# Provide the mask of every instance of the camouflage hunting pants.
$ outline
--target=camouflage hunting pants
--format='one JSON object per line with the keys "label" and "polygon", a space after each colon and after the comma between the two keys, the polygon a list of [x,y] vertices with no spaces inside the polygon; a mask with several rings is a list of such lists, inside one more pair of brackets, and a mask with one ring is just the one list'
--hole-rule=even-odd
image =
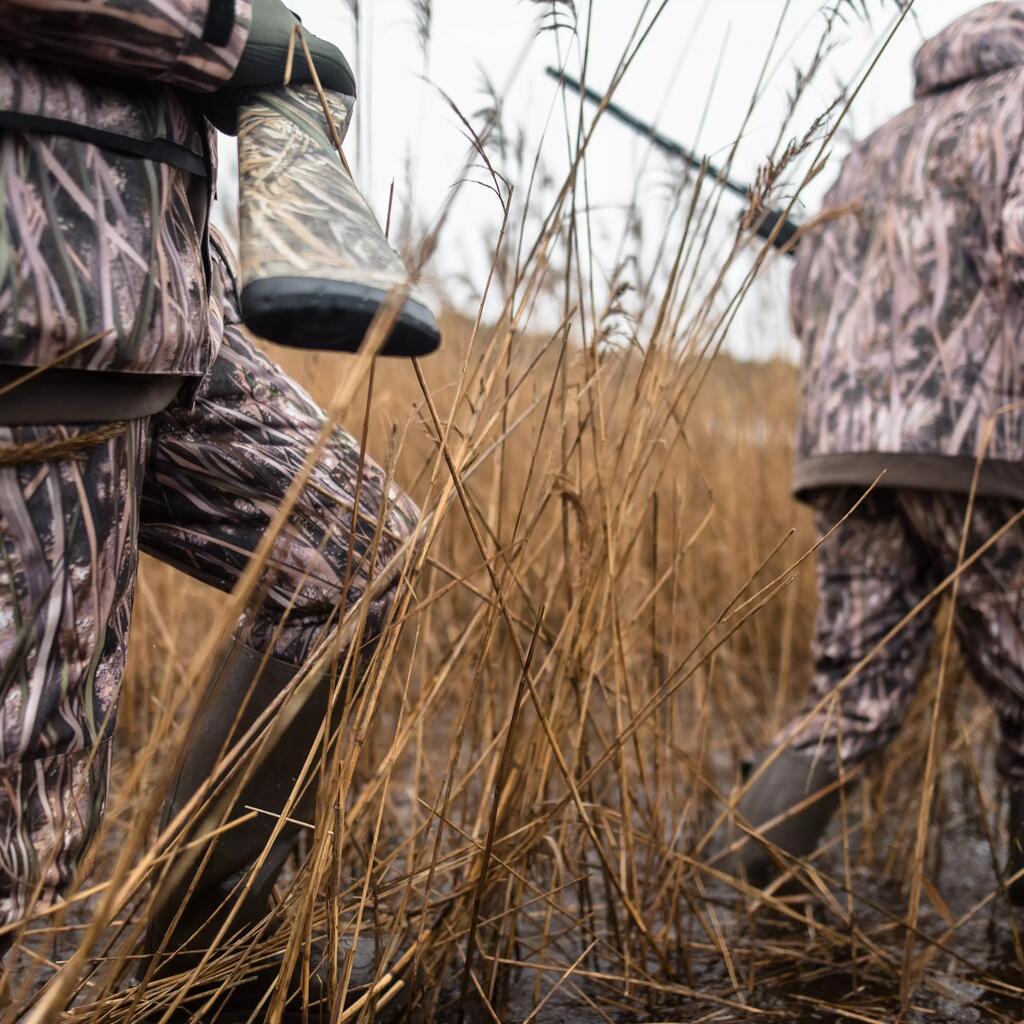
{"label": "camouflage hunting pants", "polygon": [[[926,667],[940,602],[934,600],[906,624],[852,679],[846,678],[901,620],[957,567],[968,498],[963,494],[908,489],[872,493],[817,552],[819,604],[814,645],[814,677],[805,708],[779,739],[791,739],[794,749],[811,752],[822,742],[837,750],[845,764],[856,764],[887,744],[899,730]],[[960,576],[954,611],[954,629],[969,671],[991,702],[1001,727],[996,766],[1003,778],[1015,785],[1024,785],[1024,524],[1018,522]],[[1010,500],[977,498],[972,516],[965,555],[970,556],[1021,509]],[[858,500],[858,488],[817,491],[813,500],[817,528],[822,535],[834,527]],[[827,694],[836,696],[801,729],[798,724]]]}
{"label": "camouflage hunting pants", "polygon": [[[240,329],[229,277],[221,351],[197,394],[146,420],[132,421],[120,432],[99,425],[0,428],[0,926],[23,918],[33,907],[57,900],[66,891],[99,824],[106,796],[112,734],[125,658],[140,548],[223,591],[233,588],[321,431],[325,416],[309,396],[250,344]],[[390,485],[382,469],[366,458],[359,483],[360,446],[351,436],[335,428],[266,563],[257,606],[236,625],[239,641],[298,665],[336,614],[360,598],[369,581],[409,537],[419,514],[411,501]],[[393,588],[371,602],[365,636],[380,630],[394,597]],[[4,465],[5,449],[38,444],[38,462]],[[71,454],[47,456],[47,447],[77,439],[82,445]],[[359,515],[352,513],[358,491]]]}

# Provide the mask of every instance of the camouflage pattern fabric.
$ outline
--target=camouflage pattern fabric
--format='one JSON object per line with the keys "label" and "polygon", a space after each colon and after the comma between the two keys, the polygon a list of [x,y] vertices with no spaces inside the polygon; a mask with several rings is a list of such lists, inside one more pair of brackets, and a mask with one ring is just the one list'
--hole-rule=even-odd
{"label": "camouflage pattern fabric", "polygon": [[[219,356],[199,391],[153,419],[133,422],[123,434],[70,458],[0,469],[0,648],[3,671],[0,695],[0,924],[19,920],[36,905],[61,898],[100,820],[107,785],[110,742],[124,662],[139,547],[225,591],[235,583],[321,429],[324,414],[304,392],[252,346],[238,325],[235,283],[230,277],[222,313],[227,324]],[[250,645],[299,664],[335,613],[360,597],[371,578],[411,534],[419,513],[410,500],[388,484],[383,470],[367,458],[358,484],[359,451],[353,438],[336,428],[272,553],[258,606],[238,624],[238,637]],[[0,431],[0,445],[71,437],[90,428],[20,427]],[[379,630],[395,594],[387,592],[373,602],[366,629],[371,636]],[[368,565],[370,542],[381,516],[384,520],[377,564]],[[353,500],[358,485],[361,502],[353,525]],[[214,276],[226,274],[218,260]]]}
{"label": "camouflage pattern fabric", "polygon": [[955,86],[969,79],[995,74],[1020,65],[1024,46],[1024,6],[1016,2],[997,1],[980,5],[947,29],[923,44],[914,58],[915,96],[919,97],[943,87]]}
{"label": "camouflage pattern fabric", "polygon": [[[324,414],[309,396],[253,346],[239,325],[238,283],[232,272],[225,290],[225,333],[220,352],[193,405],[181,402],[154,419],[152,452],[142,493],[141,548],[223,591],[232,588],[323,427]],[[263,605],[240,626],[242,640],[256,650],[266,650],[274,633],[280,631],[271,653],[279,659],[301,664],[334,610],[359,600],[373,571],[366,563],[380,517],[384,516],[377,567],[389,561],[414,530],[419,513],[412,501],[395,487],[388,490],[383,470],[368,458],[364,460],[359,511],[352,524],[352,503],[359,471],[359,444],[348,433],[336,428],[293,514],[293,526],[279,535],[262,582]],[[382,597],[370,612],[371,627],[381,623],[394,595]],[[351,574],[349,594],[340,594],[346,570]]]}
{"label": "camouflage pattern fabric", "polygon": [[123,81],[99,77],[65,65],[51,64],[0,51],[0,125],[4,120],[4,113],[66,125],[84,127],[121,140],[143,143],[163,140],[181,148],[201,162],[207,149],[207,129],[192,109],[185,94],[169,87],[141,81]]}
{"label": "camouflage pattern fabric", "polygon": [[[779,742],[791,740],[795,749],[811,754],[822,744],[837,750],[846,765],[856,764],[886,745],[899,730],[925,669],[932,642],[938,604],[933,602],[906,626],[801,730],[798,723],[823,697],[836,691],[844,677],[925,597],[956,567],[968,500],[963,495],[891,490],[872,493],[818,552],[819,608],[814,646],[815,670],[810,694],[802,712],[778,737]],[[955,610],[955,631],[970,673],[992,702],[1002,730],[996,767],[1012,785],[1024,785],[1024,525],[1017,524],[961,575]],[[1019,512],[1020,503],[980,498],[974,507],[966,553],[970,554]],[[817,528],[823,533],[832,528],[856,502],[861,493],[853,488],[817,492],[813,499]]]}
{"label": "camouflage pattern fabric", "polygon": [[969,469],[957,477],[957,487],[970,479],[969,463],[980,453],[987,420],[998,413],[988,458],[1002,462],[1015,479],[1013,494],[1024,488],[1024,404],[1024,361],[1024,65],[1024,1],[988,4],[964,16],[922,47],[915,62],[918,101],[873,134],[850,154],[825,202],[826,217],[800,244],[791,287],[791,311],[802,346],[802,406],[798,435],[797,486],[868,482],[887,460],[862,461],[852,477],[826,479],[815,467],[850,454],[926,455],[965,460]]}
{"label": "camouflage pattern fabric", "polygon": [[[42,893],[56,893],[66,886],[99,821],[109,764],[109,739],[118,689],[123,670],[137,563],[138,501],[146,444],[145,424],[138,420],[121,436],[58,462],[0,469],[0,755],[0,922],[21,916]],[[76,437],[88,428],[0,427],[0,442],[5,446]]]}
{"label": "camouflage pattern fabric", "polygon": [[206,32],[210,10],[219,0],[37,0],[0,0],[0,14],[3,18],[4,34],[0,48],[37,59],[79,66],[108,75],[154,80],[195,90],[210,91],[229,80],[241,58],[251,22],[251,0],[228,0],[235,12],[229,39],[223,46],[211,43]]}
{"label": "camouflage pattern fabric", "polygon": [[219,338],[208,322],[208,261],[204,243],[210,182],[169,165],[124,155],[63,136],[0,131],[0,363],[41,367],[58,360],[66,368],[202,375],[211,363]]}
{"label": "camouflage pattern fabric", "polygon": [[[0,363],[38,367],[59,360],[68,368],[203,376],[211,364],[220,338],[209,333],[205,319],[210,275],[206,222],[215,178],[215,133],[194,108],[185,90],[208,93],[231,79],[245,47],[253,13],[249,0],[0,0],[0,224]],[[223,46],[207,28],[226,30]]]}
{"label": "camouflage pattern fabric", "polygon": [[[322,102],[312,86],[267,91],[239,111],[239,136],[241,271],[243,286],[261,278],[298,277],[351,282],[388,291],[408,284],[408,275],[343,164],[327,132]],[[335,94],[328,99],[339,138],[344,139],[355,99]]]}

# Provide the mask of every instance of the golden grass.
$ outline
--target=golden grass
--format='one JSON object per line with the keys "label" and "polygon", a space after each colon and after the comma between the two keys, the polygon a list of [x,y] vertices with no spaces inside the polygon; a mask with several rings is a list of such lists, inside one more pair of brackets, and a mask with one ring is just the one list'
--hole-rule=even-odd
{"label": "golden grass", "polygon": [[[446,314],[444,351],[418,364],[274,351],[274,355],[358,436],[368,411],[368,448],[424,507],[420,541],[407,552],[396,612],[338,737],[320,752],[320,800],[303,859],[279,891],[282,929],[220,946],[190,975],[133,990],[129,982],[151,882],[182,840],[155,830],[162,786],[217,645],[258,580],[258,566],[230,600],[147,560],[140,576],[113,791],[96,861],[71,909],[32,922],[37,939],[60,938],[60,959],[75,954],[36,1020],[76,1003],[75,1021],[161,1020],[209,982],[233,979],[258,957],[278,953],[300,965],[307,935],[377,934],[382,956],[374,993],[342,1011],[347,965],[340,961],[334,1020],[370,1020],[408,1002],[409,1019],[540,1020],[882,1020],[951,1019],[968,1003],[985,1004],[985,1019],[1014,1019],[1016,976],[998,974],[977,935],[996,935],[1009,965],[1021,947],[992,872],[976,872],[976,860],[998,860],[997,796],[987,762],[993,726],[952,663],[944,681],[963,713],[931,729],[936,673],[931,673],[889,758],[869,771],[821,855],[789,872],[798,896],[725,879],[707,858],[706,840],[744,759],[766,744],[806,691],[814,599],[809,516],[788,495],[797,371],[783,361],[748,365],[717,354],[737,305],[769,256],[739,230],[723,249],[713,185],[699,179],[683,192],[662,244],[663,261],[641,323],[622,316],[618,289],[601,309],[586,284],[586,218],[580,176],[592,121],[568,132],[574,164],[562,182],[529,200],[537,235],[513,246],[513,201],[478,132],[476,153],[503,204],[493,286],[501,310],[492,323]],[[924,766],[933,732],[939,789],[925,849],[913,856]],[[759,180],[763,201],[796,153],[784,144]],[[544,332],[532,312],[539,297],[564,309],[564,327]],[[278,1019],[285,987],[268,992],[267,1020]],[[967,850],[975,876],[960,877],[959,855]]]}
{"label": "golden grass", "polygon": [[[746,1020],[839,1006],[859,1019],[894,1019],[905,896],[888,905],[885,886],[848,891],[845,878],[878,876],[897,891],[911,882],[912,820],[927,745],[930,681],[891,757],[849,804],[826,860],[795,872],[802,901],[761,895],[721,878],[697,853],[742,760],[769,740],[806,688],[814,597],[810,562],[789,570],[813,544],[808,515],[787,493],[796,370],[783,362],[749,366],[721,356],[710,370],[685,430],[667,426],[667,377],[693,371],[684,361],[621,351],[596,357],[569,346],[562,358],[540,338],[526,335],[500,362],[503,380],[525,381],[509,400],[465,404],[450,437],[490,456],[461,485],[462,494],[442,521],[403,611],[403,635],[367,688],[376,696],[359,756],[341,742],[332,766],[344,788],[344,818],[323,807],[309,852],[321,875],[299,873],[281,895],[295,931],[375,926],[396,947],[381,968],[383,1002],[397,1006],[390,968],[403,949],[419,963],[414,1002],[420,1015],[455,1019],[463,999],[477,1020],[526,1019],[532,1011],[591,1014],[584,1019]],[[195,698],[190,662],[221,613],[222,597],[149,560],[141,576],[105,850],[134,842],[136,863],[148,854],[132,824],[174,741],[167,733],[167,710]],[[402,436],[397,475],[429,509],[438,437],[412,366],[381,361],[375,371],[369,451],[385,463]],[[974,963],[935,961],[936,942],[957,951],[958,923],[931,880],[933,861],[923,876],[931,894],[917,951],[920,994],[909,1001],[928,1010],[948,995],[944,976],[967,977],[1005,999],[1013,988]],[[975,705],[946,751],[946,780],[989,777],[981,751],[992,734],[986,711]],[[81,1020],[132,1020],[182,991],[156,984],[136,1008],[102,984],[125,966],[118,956],[93,964],[99,994]],[[422,365],[427,389],[442,410],[460,378],[472,325],[448,316],[445,351]],[[347,360],[275,350],[273,354],[325,399]],[[146,888],[141,877],[122,889],[114,921],[138,920]],[[229,974],[239,953],[230,949],[206,965],[205,980]],[[337,852],[344,884],[331,902],[326,867]],[[109,853],[90,879],[101,884],[114,871]],[[349,426],[360,429],[365,391],[354,403]],[[367,1000],[354,1014],[369,1020],[384,1007]],[[471,356],[466,381],[487,371]],[[256,950],[283,947],[288,930]],[[997,896],[982,913],[1006,913]],[[945,818],[968,813],[955,799]],[[991,808],[996,795],[979,781]]]}

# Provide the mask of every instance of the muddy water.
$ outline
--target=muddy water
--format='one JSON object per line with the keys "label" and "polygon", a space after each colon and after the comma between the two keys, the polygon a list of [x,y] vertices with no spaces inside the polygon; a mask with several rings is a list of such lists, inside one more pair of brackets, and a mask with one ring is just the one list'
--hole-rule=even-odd
{"label": "muddy water", "polygon": [[[786,897],[792,909],[815,925],[791,921],[776,910],[740,905],[727,885],[709,885],[701,896],[690,886],[695,908],[707,919],[713,916],[729,954],[728,962],[687,910],[680,917],[689,949],[685,964],[674,950],[675,976],[667,980],[659,964],[647,963],[649,978],[689,987],[693,996],[653,998],[647,989],[576,979],[549,997],[558,973],[545,973],[539,991],[534,969],[507,974],[497,1011],[500,1021],[523,1022],[535,1012],[538,991],[546,1005],[531,1019],[541,1024],[592,1024],[633,1021],[732,1024],[760,1020],[826,1024],[855,1021],[918,1024],[1024,1021],[1024,955],[1024,912],[1011,911],[1003,897],[987,900],[997,884],[987,833],[998,821],[985,819],[955,769],[946,775],[929,845],[939,855],[930,859],[918,926],[922,938],[914,951],[919,963],[930,948],[932,952],[901,1016],[899,982],[904,953],[904,930],[893,925],[905,916],[908,898],[907,873],[914,806],[890,813],[873,834],[871,858],[863,855],[855,839],[850,848],[852,898],[837,881],[844,877],[843,858],[835,853],[821,861],[828,895]],[[447,1024],[458,1019],[460,975],[452,973],[432,1019]],[[548,960],[569,965],[585,948],[581,937],[567,937],[563,955]],[[465,1018],[474,1024],[495,1019],[471,1000]],[[622,963],[587,961],[583,967],[618,975]],[[523,933],[518,958],[529,960],[530,934]],[[643,907],[646,918],[654,921],[669,908]],[[380,1020],[409,1020],[404,1012],[381,1015]],[[831,945],[820,938],[822,927],[832,929]],[[88,913],[82,907],[78,915],[85,925]],[[594,865],[595,891],[600,873]]]}
{"label": "muddy water", "polygon": [[[987,833],[997,827],[997,820],[986,821],[968,793],[973,792],[953,770],[946,778],[932,828],[930,847],[936,854],[928,862],[914,951],[920,974],[901,1013],[900,984],[907,932],[897,923],[905,919],[909,897],[908,875],[914,806],[877,828],[873,837],[874,858],[863,858],[855,840],[850,848],[852,898],[839,884],[828,884],[828,897],[791,897],[791,906],[840,938],[829,946],[814,929],[764,907],[751,914],[726,886],[707,888],[703,910],[713,912],[728,947],[738,987],[732,981],[729,966],[697,928],[689,931],[694,944],[687,976],[682,970],[674,980],[695,990],[693,998],[643,1001],[637,988],[628,994],[611,986],[578,985],[583,998],[556,993],[533,1020],[554,1024],[635,1021],[730,1024],[758,1020],[836,1024],[852,1021],[916,1024],[1024,1021],[1024,912],[1011,909],[1004,897],[989,898],[998,885]],[[535,971],[524,971],[512,980],[498,1016],[503,1021],[525,1021],[534,1009]],[[822,873],[838,881],[844,877],[843,859],[838,853],[822,860]],[[475,1022],[494,1020],[478,1006],[466,1018]],[[452,1022],[459,1016],[451,1003],[439,1019]],[[586,998],[600,1007],[600,1012],[586,1009]],[[454,983],[446,995],[458,1003]],[[999,860],[1003,857],[1005,839],[998,840]],[[649,974],[660,976],[652,963]]]}

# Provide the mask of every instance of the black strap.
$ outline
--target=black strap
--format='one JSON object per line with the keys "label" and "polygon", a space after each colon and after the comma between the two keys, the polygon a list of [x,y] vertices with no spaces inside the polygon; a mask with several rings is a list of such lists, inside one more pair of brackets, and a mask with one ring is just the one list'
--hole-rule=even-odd
{"label": "black strap", "polygon": [[204,28],[203,41],[215,46],[225,46],[229,43],[235,22],[235,5],[234,0],[208,0],[207,16]]}
{"label": "black strap", "polygon": [[60,135],[75,138],[108,150],[167,164],[201,177],[208,177],[207,165],[202,155],[196,153],[188,147],[164,138],[139,139],[51,117],[0,110],[0,128],[5,128],[35,133]]}
{"label": "black strap", "polygon": [[191,378],[176,374],[158,374],[55,368],[34,375],[31,366],[0,366],[0,401],[0,425],[47,425],[104,422],[137,419],[157,414],[173,402],[183,384]]}

